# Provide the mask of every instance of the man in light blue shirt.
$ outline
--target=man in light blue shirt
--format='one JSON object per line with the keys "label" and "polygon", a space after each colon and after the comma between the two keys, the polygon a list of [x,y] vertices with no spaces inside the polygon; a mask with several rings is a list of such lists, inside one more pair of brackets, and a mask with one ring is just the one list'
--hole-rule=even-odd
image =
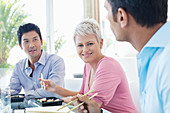
{"label": "man in light blue shirt", "polygon": [[137,55],[138,67],[139,78],[140,86],[140,100],[142,113],[170,113],[170,38],[169,34],[170,30],[170,22],[167,22],[157,31]]}
{"label": "man in light blue shirt", "polygon": [[16,91],[11,94],[19,94],[22,88],[25,90],[25,95],[37,98],[48,97],[59,97],[58,95],[48,92],[43,89],[40,84],[39,78],[41,78],[41,73],[43,74],[43,78],[46,79],[50,79],[56,82],[59,86],[64,87],[64,86],[65,66],[62,58],[54,54],[49,54],[41,49],[41,47],[43,43],[40,30],[38,26],[34,24],[30,23],[20,26],[17,33],[19,45],[23,51],[27,54],[28,58],[19,61],[15,66],[13,70],[13,73],[10,80],[10,85],[9,85],[11,89],[15,90]]}
{"label": "man in light blue shirt", "polygon": [[[170,22],[167,22],[167,18],[168,0],[106,0],[105,5],[107,12],[107,18],[110,23],[110,27],[112,31],[116,36],[116,40],[121,41],[126,41],[132,44],[133,47],[139,52],[137,56],[139,75],[140,95],[141,113],[170,113],[170,34]],[[95,102],[92,100],[89,101],[87,97],[78,96],[79,100],[84,102],[88,105],[87,107],[90,113],[98,113],[94,111],[100,110],[96,106]],[[83,107],[79,107],[83,110],[87,110]]]}

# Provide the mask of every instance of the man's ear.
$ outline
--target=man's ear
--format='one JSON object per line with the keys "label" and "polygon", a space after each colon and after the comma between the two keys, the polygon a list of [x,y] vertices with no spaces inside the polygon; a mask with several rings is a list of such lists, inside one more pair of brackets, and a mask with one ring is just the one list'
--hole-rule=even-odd
{"label": "man's ear", "polygon": [[19,45],[21,49],[23,49],[20,43]]}
{"label": "man's ear", "polygon": [[118,8],[117,17],[117,19],[120,24],[122,28],[127,26],[128,22],[128,16],[126,11],[122,8]]}

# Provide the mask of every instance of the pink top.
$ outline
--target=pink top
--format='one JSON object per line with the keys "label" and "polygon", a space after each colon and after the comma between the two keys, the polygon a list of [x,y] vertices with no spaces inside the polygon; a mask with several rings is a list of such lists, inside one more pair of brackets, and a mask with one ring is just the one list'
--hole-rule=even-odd
{"label": "pink top", "polygon": [[100,104],[101,104],[101,108],[103,108],[111,112],[118,113],[137,113],[137,111],[134,105],[130,94],[129,87],[125,74],[120,65],[117,61],[112,58],[108,57],[104,57],[98,62],[97,66],[96,75],[92,85],[90,89],[89,88],[88,84],[89,84],[90,73],[91,71],[91,66],[87,63],[86,65],[85,63],[84,71],[82,87],[81,88],[80,93],[83,94],[87,93],[90,90],[95,89],[96,90],[88,95],[91,96],[97,92],[99,94],[93,98],[94,100]]}

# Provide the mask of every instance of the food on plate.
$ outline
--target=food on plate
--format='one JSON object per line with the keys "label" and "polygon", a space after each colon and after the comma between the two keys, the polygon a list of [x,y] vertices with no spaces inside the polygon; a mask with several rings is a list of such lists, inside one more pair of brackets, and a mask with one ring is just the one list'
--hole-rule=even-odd
{"label": "food on plate", "polygon": [[41,99],[37,99],[38,102],[56,102],[61,100],[59,99],[51,99],[43,98]]}

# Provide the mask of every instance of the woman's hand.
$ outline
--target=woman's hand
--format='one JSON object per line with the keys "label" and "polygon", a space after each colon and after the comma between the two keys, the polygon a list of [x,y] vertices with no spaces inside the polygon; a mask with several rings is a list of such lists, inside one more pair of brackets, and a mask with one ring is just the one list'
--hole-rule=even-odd
{"label": "woman's hand", "polygon": [[39,78],[40,82],[41,80],[40,84],[43,85],[43,81],[45,85],[45,90],[53,93],[57,93],[56,92],[59,86],[58,86],[54,81],[50,80],[45,79],[47,80]]}
{"label": "woman's hand", "polygon": [[95,101],[92,99],[90,101],[88,96],[83,96],[79,94],[78,93],[76,97],[75,95],[72,99],[73,100],[77,98],[80,100],[76,103],[73,104],[76,105],[82,102],[86,103],[82,105],[78,108],[78,112],[81,113],[101,113],[100,108],[100,104],[99,104]]}
{"label": "woman's hand", "polygon": [[73,96],[69,96],[68,97],[64,97],[61,99],[65,102],[63,103],[70,103],[68,102],[72,101]]}

